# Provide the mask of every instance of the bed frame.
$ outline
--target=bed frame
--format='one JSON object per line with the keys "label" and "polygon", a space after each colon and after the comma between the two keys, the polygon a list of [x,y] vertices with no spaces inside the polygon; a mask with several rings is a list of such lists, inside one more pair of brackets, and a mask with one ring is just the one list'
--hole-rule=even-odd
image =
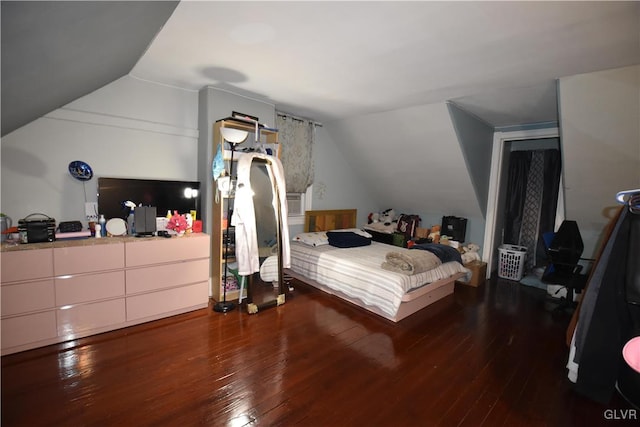
{"label": "bed frame", "polygon": [[[453,294],[456,280],[463,277],[465,273],[458,273],[450,277],[413,290],[403,296],[401,304],[396,315],[391,317],[374,307],[363,304],[362,301],[351,298],[338,291],[329,288],[313,280],[288,269],[287,274],[305,283],[358,306],[394,322],[397,322],[449,295]],[[356,228],[357,209],[345,209],[343,210],[326,210],[306,211],[305,216],[305,232],[318,231],[325,231],[333,229],[350,228]]]}

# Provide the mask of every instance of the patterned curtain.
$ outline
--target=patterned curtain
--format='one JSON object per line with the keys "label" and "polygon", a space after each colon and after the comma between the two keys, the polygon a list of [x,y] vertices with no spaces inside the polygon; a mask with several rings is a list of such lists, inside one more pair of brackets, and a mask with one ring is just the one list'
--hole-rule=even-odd
{"label": "patterned curtain", "polygon": [[523,210],[522,221],[519,238],[519,245],[526,247],[528,256],[526,258],[525,271],[530,271],[536,263],[536,256],[537,242],[540,231],[540,218],[542,203],[542,198],[544,179],[544,155],[542,151],[533,151],[526,186],[526,191]]}
{"label": "patterned curtain", "polygon": [[312,153],[315,131],[313,122],[306,120],[292,117],[283,113],[277,113],[276,122],[276,126],[279,132],[279,140],[281,147],[281,159],[285,175],[287,193],[304,193],[313,182],[314,173]]}
{"label": "patterned curtain", "polygon": [[504,243],[528,247],[525,268],[525,272],[530,271],[532,267],[546,264],[546,247],[543,237],[545,233],[554,231],[555,219],[561,170],[561,159],[559,150],[549,149],[545,150],[513,151],[510,157],[509,173],[505,211]]}

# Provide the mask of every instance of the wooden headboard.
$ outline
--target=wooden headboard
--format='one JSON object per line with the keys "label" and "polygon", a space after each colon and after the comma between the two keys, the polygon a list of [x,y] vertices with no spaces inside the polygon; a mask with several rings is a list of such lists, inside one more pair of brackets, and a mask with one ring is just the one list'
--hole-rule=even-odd
{"label": "wooden headboard", "polygon": [[343,209],[341,210],[314,210],[305,212],[305,220],[304,231],[309,232],[324,231],[336,229],[355,228],[357,220],[357,209]]}

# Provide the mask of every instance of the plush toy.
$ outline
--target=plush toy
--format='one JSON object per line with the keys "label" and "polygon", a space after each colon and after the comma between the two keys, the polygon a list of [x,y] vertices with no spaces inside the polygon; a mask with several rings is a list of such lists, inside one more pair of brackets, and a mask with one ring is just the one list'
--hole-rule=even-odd
{"label": "plush toy", "polygon": [[433,243],[439,243],[440,241],[440,234],[441,226],[439,225],[433,225],[430,230],[428,237],[431,241]]}
{"label": "plush toy", "polygon": [[388,226],[392,224],[395,220],[395,211],[392,209],[388,209],[384,211],[383,211],[380,216],[380,222],[384,223],[384,225]]}
{"label": "plush toy", "polygon": [[378,223],[379,221],[380,216],[379,213],[375,212],[377,213],[370,213],[368,216],[368,222],[369,224],[374,223]]}
{"label": "plush toy", "polygon": [[463,265],[473,261],[480,261],[481,259],[479,254],[480,246],[474,243],[470,243],[462,247],[462,251],[461,258],[462,256]]}

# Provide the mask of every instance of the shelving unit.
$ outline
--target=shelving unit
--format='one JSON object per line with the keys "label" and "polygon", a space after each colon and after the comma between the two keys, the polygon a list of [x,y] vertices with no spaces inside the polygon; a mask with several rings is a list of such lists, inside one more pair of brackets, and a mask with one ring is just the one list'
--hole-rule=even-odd
{"label": "shelving unit", "polygon": [[[217,145],[223,142],[220,131],[221,128],[229,128],[241,130],[249,132],[249,135],[246,141],[239,145],[234,156],[241,155],[243,150],[256,149],[261,146],[267,149],[272,149],[272,152],[278,157],[280,157],[280,149],[277,129],[258,127],[258,137],[256,142],[256,128],[254,123],[246,122],[236,119],[224,119],[216,122],[214,126],[214,146],[217,150]],[[223,147],[225,160],[229,161],[231,154],[230,146],[226,142]]]}
{"label": "shelving unit", "polygon": [[[230,128],[247,131],[249,135],[246,141],[238,145],[234,154],[234,162],[241,158],[244,150],[261,148],[270,149],[273,155],[280,157],[280,148],[277,129],[258,128],[258,138],[256,143],[256,128],[254,123],[244,122],[239,120],[223,119],[214,123],[213,139],[214,153],[218,151],[218,146],[222,145],[225,168],[228,172],[231,155],[231,146],[222,139],[221,128]],[[226,233],[226,226],[224,222],[227,211],[228,203],[233,203],[232,197],[221,193],[219,197],[214,198],[212,218],[212,247],[211,251],[212,273],[212,296],[215,301],[221,301],[223,297],[223,279],[225,270],[224,249],[224,237]],[[235,249],[234,228],[229,226],[230,242],[230,251],[228,255],[228,263],[235,262]],[[239,290],[227,290],[226,297],[227,301],[237,301],[240,296]],[[243,293],[243,298],[246,297],[246,287]],[[232,218],[228,218],[229,224]],[[232,274],[228,272],[227,277]]]}

